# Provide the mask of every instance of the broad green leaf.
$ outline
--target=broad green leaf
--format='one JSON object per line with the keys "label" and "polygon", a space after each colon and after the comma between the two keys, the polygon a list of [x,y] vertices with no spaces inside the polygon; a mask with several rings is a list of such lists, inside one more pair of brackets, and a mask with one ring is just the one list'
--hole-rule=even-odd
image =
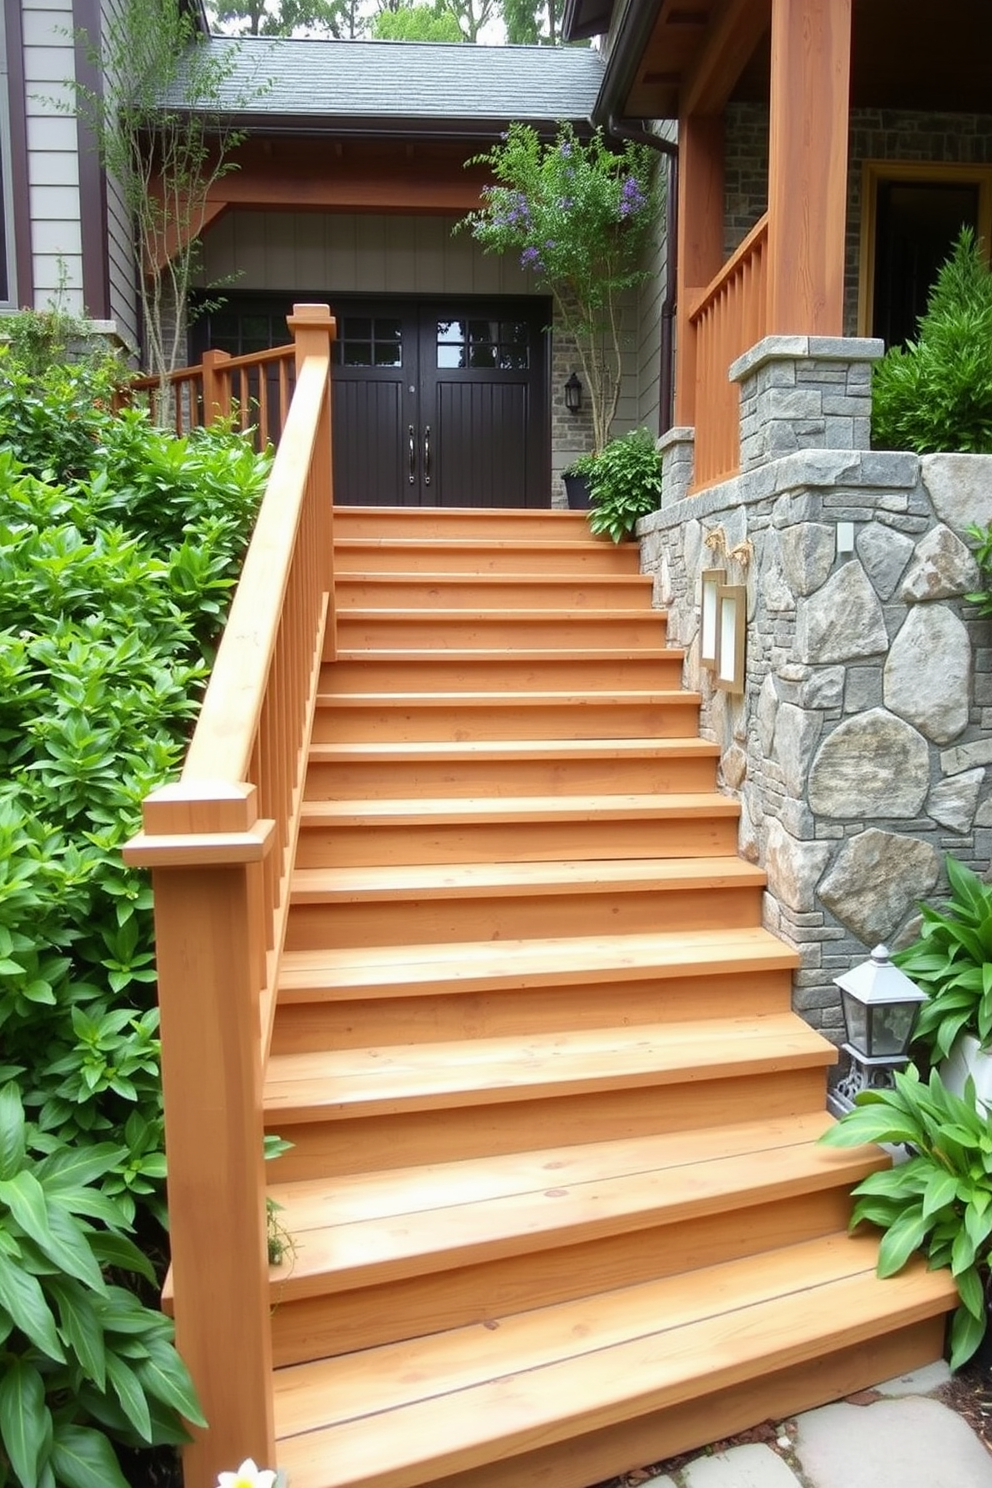
{"label": "broad green leaf", "polygon": [[969,1310],[962,1306],[955,1311],[950,1328],[950,1368],[955,1371],[971,1358],[981,1343],[986,1331],[986,1320],[984,1316],[980,1319],[975,1317]]}
{"label": "broad green leaf", "polygon": [[116,1144],[102,1143],[62,1149],[43,1158],[35,1167],[36,1175],[43,1184],[50,1199],[57,1192],[77,1190],[102,1178],[126,1157],[126,1149]]}
{"label": "broad green leaf", "polygon": [[952,1246],[951,1268],[953,1274],[957,1276],[975,1264],[976,1255],[976,1247],[966,1229],[962,1226],[955,1235]]}
{"label": "broad green leaf", "polygon": [[101,1293],[105,1291],[106,1284],[99,1266],[91,1248],[91,1232],[75,1218],[54,1203],[49,1210],[49,1237],[44,1241],[39,1235],[37,1243],[67,1274],[75,1277],[92,1290]]}
{"label": "broad green leaf", "polygon": [[913,1253],[920,1247],[926,1235],[929,1225],[922,1213],[922,1206],[913,1206],[903,1212],[880,1241],[877,1271],[880,1277],[892,1276],[900,1271]]}
{"label": "broad green leaf", "polygon": [[70,1278],[52,1277],[47,1281],[47,1289],[57,1304],[61,1336],[75,1356],[86,1375],[102,1390],[105,1383],[105,1354],[104,1333],[92,1299],[86,1289]]}
{"label": "broad green leaf", "polygon": [[953,1202],[957,1195],[958,1184],[953,1174],[939,1169],[934,1171],[927,1183],[923,1198],[923,1216],[929,1218],[946,1205]]}
{"label": "broad green leaf", "polygon": [[93,1253],[104,1266],[112,1266],[139,1274],[154,1285],[157,1281],[154,1269],[150,1261],[129,1238],[123,1235],[107,1232],[95,1232],[89,1237]]}
{"label": "broad green leaf", "polygon": [[36,1278],[19,1267],[0,1250],[0,1306],[6,1310],[17,1327],[48,1357],[62,1363],[66,1357],[57,1334],[54,1315],[47,1303],[41,1286]]}
{"label": "broad green leaf", "polygon": [[11,1082],[0,1089],[0,1178],[9,1179],[15,1175],[23,1163],[25,1154],[25,1125],[23,1108],[17,1086]]}
{"label": "broad green leaf", "polygon": [[146,1391],[177,1410],[184,1419],[195,1425],[205,1427],[207,1423],[200,1409],[191,1379],[185,1365],[173,1346],[160,1338],[149,1340],[149,1359],[135,1362],[135,1373]]}
{"label": "broad green leaf", "polygon": [[5,1365],[0,1377],[0,1436],[17,1478],[24,1488],[37,1488],[44,1453],[51,1429],[51,1418],[45,1399],[44,1381],[37,1368],[22,1358],[16,1358]]}
{"label": "broad green leaf", "polygon": [[984,1291],[977,1267],[970,1267],[955,1278],[962,1305],[976,1317],[981,1319],[985,1317],[985,1302]]}
{"label": "broad green leaf", "polygon": [[70,1488],[129,1488],[108,1439],[101,1432],[69,1423],[56,1422],[52,1455],[52,1465],[58,1479]]}
{"label": "broad green leaf", "polygon": [[151,1443],[152,1435],[150,1416],[144,1391],[132,1369],[115,1353],[109,1352],[106,1359],[107,1377],[122,1408],[136,1431],[146,1442]]}

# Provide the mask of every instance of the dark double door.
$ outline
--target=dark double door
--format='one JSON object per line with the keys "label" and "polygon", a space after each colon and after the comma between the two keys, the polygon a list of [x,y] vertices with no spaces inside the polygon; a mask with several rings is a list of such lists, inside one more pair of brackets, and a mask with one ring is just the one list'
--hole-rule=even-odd
{"label": "dark double door", "polygon": [[334,456],[336,501],[345,503],[496,507],[542,506],[549,498],[545,333],[546,307],[525,301],[381,301],[340,306],[334,358]]}

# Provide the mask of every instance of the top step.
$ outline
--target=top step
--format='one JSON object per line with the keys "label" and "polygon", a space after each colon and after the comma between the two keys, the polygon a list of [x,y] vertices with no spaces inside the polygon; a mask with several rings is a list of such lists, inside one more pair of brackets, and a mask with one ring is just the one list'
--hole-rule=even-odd
{"label": "top step", "polygon": [[335,566],[336,573],[373,572],[383,573],[421,571],[472,574],[536,574],[571,573],[636,574],[639,569],[638,545],[591,538],[588,531],[574,534],[570,526],[562,538],[489,536],[488,529],[473,536],[356,537],[336,535]]}
{"label": "top step", "polygon": [[457,538],[484,541],[508,538],[532,540],[572,541],[586,537],[592,546],[604,541],[591,536],[585,513],[542,509],[442,508],[436,507],[341,507],[334,510],[334,538],[372,538],[393,539],[402,537],[439,538]]}

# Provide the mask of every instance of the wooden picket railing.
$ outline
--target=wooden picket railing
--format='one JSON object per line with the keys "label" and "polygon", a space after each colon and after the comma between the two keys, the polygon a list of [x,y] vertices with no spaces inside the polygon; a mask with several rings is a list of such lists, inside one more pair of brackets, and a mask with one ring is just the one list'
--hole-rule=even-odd
{"label": "wooden picket railing", "polygon": [[[235,357],[220,349],[205,352],[201,363],[174,371],[163,382],[151,375],[133,380],[122,396],[123,403],[146,398],[153,421],[171,426],[177,435],[187,434],[191,429],[233,417],[234,426],[251,439],[258,451],[270,443],[277,445],[286,423],[295,377],[295,347],[291,344]],[[162,399],[167,400],[167,418],[159,418]]]}
{"label": "wooden picket railing", "polygon": [[262,1083],[306,758],[322,655],[334,654],[330,391],[330,350],[335,324],[326,306],[297,306],[288,322],[295,338],[295,393],[181,778],[144,802],[143,831],[125,848],[125,860],[153,871],[174,1302],[178,1346],[192,1374],[209,1427],[185,1451],[186,1488],[213,1488],[219,1473],[252,1456],[259,1465],[274,1463],[268,1271],[263,1172]]}
{"label": "wooden picket railing", "polygon": [[763,337],[766,331],[768,217],[766,212],[703,293],[689,315],[690,332],[695,338],[695,437],[693,490],[699,490],[738,473],[740,457],[740,390],[727,379],[730,364]]}

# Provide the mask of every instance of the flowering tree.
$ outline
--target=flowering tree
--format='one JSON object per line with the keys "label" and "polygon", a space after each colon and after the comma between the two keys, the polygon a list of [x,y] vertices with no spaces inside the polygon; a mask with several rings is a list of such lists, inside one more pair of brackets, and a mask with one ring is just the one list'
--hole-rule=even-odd
{"label": "flowering tree", "polygon": [[620,296],[649,276],[641,258],[656,218],[656,203],[651,181],[652,158],[646,147],[629,143],[618,153],[607,147],[600,130],[584,143],[569,124],[560,124],[554,142],[542,142],[533,127],[514,122],[502,142],[472,162],[489,165],[498,183],[483,189],[484,206],[463,220],[486,252],[517,252],[522,267],[532,272],[553,297],[561,325],[574,336],[591,401],[595,450],[606,444],[619,402],[622,374]]}

